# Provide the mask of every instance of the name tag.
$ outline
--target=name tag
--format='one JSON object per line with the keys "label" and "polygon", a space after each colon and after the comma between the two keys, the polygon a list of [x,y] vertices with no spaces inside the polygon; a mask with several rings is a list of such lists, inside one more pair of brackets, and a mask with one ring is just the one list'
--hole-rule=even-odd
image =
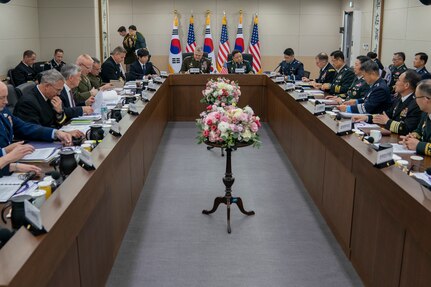
{"label": "name tag", "polygon": [[325,112],[325,104],[316,104],[314,107],[313,113],[316,115],[324,114]]}
{"label": "name tag", "polygon": [[[304,92],[300,92],[294,91],[290,93],[293,98],[297,101],[308,101],[308,94]],[[291,85],[296,86],[293,84],[289,84]]]}
{"label": "name tag", "polygon": [[88,151],[84,149],[81,149],[81,154],[79,154],[79,160],[83,162],[86,166],[87,167],[86,169],[94,170],[95,169],[94,166],[91,156],[91,153]]}
{"label": "name tag", "polygon": [[295,90],[295,84],[291,83],[286,83],[284,86],[284,90],[287,91],[291,90]]}
{"label": "name tag", "polygon": [[129,114],[134,115],[139,115],[139,114],[136,104],[132,103],[130,105],[129,103],[128,112]]}
{"label": "name tag", "polygon": [[37,207],[32,204],[27,200],[25,200],[24,203],[24,211],[25,217],[31,225],[40,230],[44,229],[43,228],[42,220],[41,218],[40,211]]}
{"label": "name tag", "polygon": [[161,77],[167,77],[168,75],[167,71],[161,71],[160,74]]}
{"label": "name tag", "polygon": [[199,68],[190,68],[189,71],[190,74],[197,74],[201,73],[201,72]]}
{"label": "name tag", "polygon": [[339,135],[343,135],[347,134],[351,132],[352,123],[351,119],[348,119],[344,120],[339,120],[337,123],[337,134]]}
{"label": "name tag", "polygon": [[236,74],[244,74],[245,73],[245,69],[243,68],[236,68],[235,71]]}
{"label": "name tag", "polygon": [[284,76],[278,76],[280,77],[276,77],[274,81],[276,83],[283,83],[285,80]]}
{"label": "name tag", "polygon": [[154,82],[149,82],[147,88],[149,90],[156,90],[157,87],[155,83],[154,85]]}
{"label": "name tag", "polygon": [[388,148],[381,150],[377,151],[376,158],[376,160],[375,164],[378,165],[387,162],[391,161],[393,157],[393,148],[391,147],[392,148]]}

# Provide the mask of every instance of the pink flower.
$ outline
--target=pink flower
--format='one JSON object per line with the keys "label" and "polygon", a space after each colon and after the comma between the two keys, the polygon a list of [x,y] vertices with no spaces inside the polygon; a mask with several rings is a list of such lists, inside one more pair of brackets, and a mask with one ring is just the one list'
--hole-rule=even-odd
{"label": "pink flower", "polygon": [[256,122],[252,122],[254,123],[251,123],[250,128],[250,130],[254,133],[256,133],[258,130],[258,126]]}
{"label": "pink flower", "polygon": [[208,130],[204,130],[203,133],[203,135],[204,137],[208,137],[209,135],[209,131]]}
{"label": "pink flower", "polygon": [[216,125],[212,125],[211,128],[212,131],[214,131],[218,128],[217,127]]}
{"label": "pink flower", "polygon": [[207,123],[205,124],[209,125],[212,125],[213,123],[211,119],[207,119]]}
{"label": "pink flower", "polygon": [[212,108],[211,104],[210,106],[209,104],[206,109],[209,110],[213,109]]}

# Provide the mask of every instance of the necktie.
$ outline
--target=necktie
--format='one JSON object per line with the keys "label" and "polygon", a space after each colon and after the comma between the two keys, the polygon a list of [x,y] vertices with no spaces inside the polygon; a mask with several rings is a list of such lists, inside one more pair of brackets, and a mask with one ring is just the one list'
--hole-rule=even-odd
{"label": "necktie", "polygon": [[69,91],[70,95],[70,100],[71,98],[70,103],[71,107],[75,107],[76,106],[74,98],[75,94],[73,90],[71,90]]}
{"label": "necktie", "polygon": [[142,66],[143,74],[144,77],[146,74],[146,66],[144,63]]}

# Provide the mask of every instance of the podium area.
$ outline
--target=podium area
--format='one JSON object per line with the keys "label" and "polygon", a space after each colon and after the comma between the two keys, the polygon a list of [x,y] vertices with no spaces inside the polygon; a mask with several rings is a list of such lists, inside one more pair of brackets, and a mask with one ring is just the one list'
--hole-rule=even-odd
{"label": "podium area", "polygon": [[[230,79],[238,81],[242,92],[239,106],[250,105],[261,119],[268,124],[307,190],[338,242],[345,255],[349,259],[366,286],[429,286],[431,279],[431,201],[425,198],[426,189],[395,166],[380,169],[374,168],[369,158],[372,151],[356,135],[336,136],[336,122],[327,115],[317,116],[312,114],[312,104],[308,102],[297,102],[279,86],[263,75],[225,75]],[[91,154],[97,170],[90,172],[78,167],[41,208],[43,222],[49,233],[35,237],[22,227],[0,251],[0,286],[101,286],[105,284],[117,254],[135,206],[144,185],[165,128],[169,121],[190,121],[196,119],[206,106],[199,103],[204,86],[211,75],[171,75],[153,95],[150,102],[139,107],[140,116],[126,115],[120,122],[122,137],[117,139],[109,135]],[[254,206],[256,217],[260,216],[258,206]],[[426,158],[423,166],[430,166],[430,159]],[[207,206],[195,206],[198,213]]]}

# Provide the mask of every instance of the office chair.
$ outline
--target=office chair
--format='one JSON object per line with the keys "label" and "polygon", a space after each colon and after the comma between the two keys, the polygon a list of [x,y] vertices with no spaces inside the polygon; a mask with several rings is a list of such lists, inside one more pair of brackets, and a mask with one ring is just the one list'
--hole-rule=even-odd
{"label": "office chair", "polygon": [[7,99],[8,97],[8,104],[6,105],[8,109],[9,109],[12,114],[14,109],[14,108],[19,99],[18,96],[17,92],[14,86],[10,84],[7,84],[8,94]]}
{"label": "office chair", "polygon": [[36,85],[36,83],[34,82],[27,82],[22,84],[17,87],[16,88],[18,98],[19,98],[23,95],[27,94],[27,93],[31,92],[31,91]]}
{"label": "office chair", "polygon": [[15,88],[15,82],[13,76],[13,70],[15,69],[9,69],[7,73],[7,78],[10,84],[14,86]]}
{"label": "office chair", "polygon": [[304,77],[309,78],[310,76],[310,72],[305,70],[304,71]]}

